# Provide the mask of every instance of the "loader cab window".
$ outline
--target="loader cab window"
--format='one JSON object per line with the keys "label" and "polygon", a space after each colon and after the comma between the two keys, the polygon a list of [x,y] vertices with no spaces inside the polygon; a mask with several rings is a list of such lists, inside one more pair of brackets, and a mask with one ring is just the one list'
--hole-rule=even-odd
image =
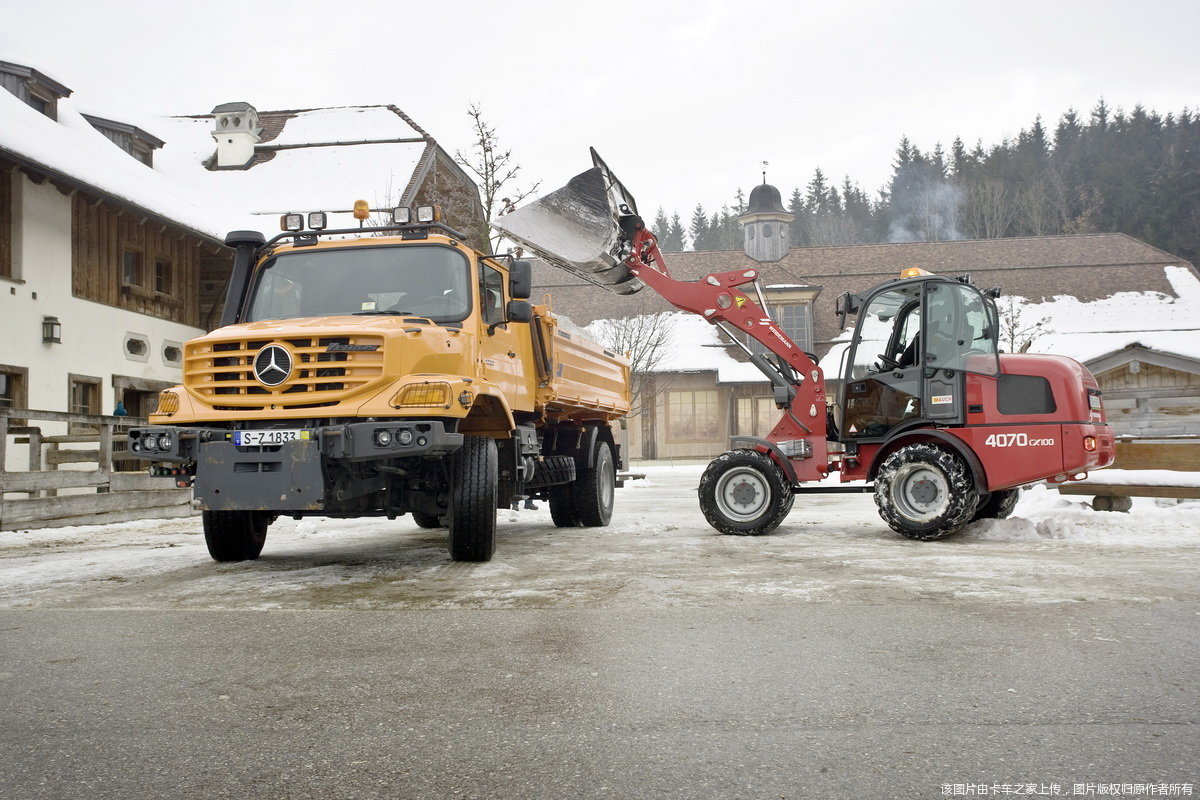
{"label": "loader cab window", "polygon": [[401,247],[362,247],[285,252],[271,259],[260,269],[244,321],[344,315],[383,315],[424,317],[438,323],[461,321],[469,314],[471,307],[470,268],[466,256],[451,247],[410,245]]}
{"label": "loader cab window", "polygon": [[945,280],[922,280],[899,285],[870,297],[860,315],[836,413],[842,439],[883,438],[900,425],[925,423],[946,424],[961,422],[963,411],[963,372],[991,375],[999,374],[996,338],[998,327],[995,305],[969,284]]}

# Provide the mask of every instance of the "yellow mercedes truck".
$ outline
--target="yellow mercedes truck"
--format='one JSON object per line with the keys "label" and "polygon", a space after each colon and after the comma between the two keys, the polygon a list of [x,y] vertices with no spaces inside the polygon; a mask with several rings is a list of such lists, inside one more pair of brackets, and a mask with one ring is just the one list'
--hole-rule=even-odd
{"label": "yellow mercedes truck", "polygon": [[267,241],[259,231],[236,231],[226,236],[235,256],[220,329],[185,344],[182,385],[164,391],[148,426],[130,430],[130,452],[176,474],[180,486],[193,486],[210,555],[219,562],[258,558],[269,526],[278,516],[395,517],[409,513],[422,528],[446,527],[453,560],[486,561],[495,550],[497,510],[527,496],[547,500],[556,526],[607,526],[623,457],[613,426],[630,408],[630,369],[627,359],[560,327],[548,303],[532,304],[531,263],[478,252],[440,221],[437,207],[395,208],[389,225],[329,231],[324,213],[284,215],[284,232]]}

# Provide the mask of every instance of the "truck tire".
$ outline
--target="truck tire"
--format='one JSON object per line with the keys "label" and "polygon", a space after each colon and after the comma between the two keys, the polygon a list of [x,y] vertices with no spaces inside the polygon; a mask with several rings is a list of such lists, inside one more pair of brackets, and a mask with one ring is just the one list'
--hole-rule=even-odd
{"label": "truck tire", "polygon": [[576,480],[570,485],[573,494],[575,511],[580,524],[586,527],[603,527],[609,524],[613,512],[616,475],[615,464],[611,447],[608,442],[602,439],[597,439],[594,452],[593,468],[581,470]]}
{"label": "truck tire", "polygon": [[419,527],[426,529],[433,529],[445,527],[441,519],[438,515],[430,514],[420,511],[412,511],[411,514],[414,521]]}
{"label": "truck tire", "polygon": [[978,505],[978,495],[972,475],[964,462],[957,454],[932,444],[915,443],[899,448],[885,459],[875,479],[875,500],[881,517],[894,531],[907,538],[924,541],[943,539],[958,532],[972,519]]}
{"label": "truck tire", "polygon": [[268,527],[273,518],[271,512],[251,511],[202,511],[202,520],[204,535],[208,551],[213,560],[220,562],[233,562],[257,559],[263,549]]}
{"label": "truck tire", "polygon": [[549,486],[547,491],[551,517],[556,527],[579,527],[581,521],[576,505],[575,494],[572,483]]}
{"label": "truck tire", "polygon": [[702,475],[698,490],[700,507],[709,524],[720,533],[731,535],[761,535],[769,533],[779,525],[791,510],[795,497],[788,479],[769,456],[752,450],[741,449],[726,452],[712,461]]}
{"label": "truck tire", "polygon": [[976,510],[971,521],[983,519],[1004,519],[1009,517],[1014,509],[1019,499],[1021,491],[1019,487],[990,493]]}
{"label": "truck tire", "polygon": [[497,509],[498,456],[495,441],[488,437],[464,436],[462,447],[449,459],[450,495],[447,519],[449,550],[452,561],[490,561],[495,548]]}

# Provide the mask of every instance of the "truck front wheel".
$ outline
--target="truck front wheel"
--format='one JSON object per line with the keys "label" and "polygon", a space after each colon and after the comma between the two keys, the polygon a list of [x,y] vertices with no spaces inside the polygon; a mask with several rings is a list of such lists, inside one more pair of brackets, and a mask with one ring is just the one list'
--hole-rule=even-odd
{"label": "truck front wheel", "polygon": [[495,441],[489,437],[465,436],[461,448],[449,459],[450,493],[447,523],[449,531],[449,552],[453,561],[489,561],[495,550],[497,511],[498,454]]}
{"label": "truck front wheel", "polygon": [[904,446],[887,456],[878,472],[875,482],[875,499],[881,518],[895,531],[907,538],[925,541],[941,539],[957,533],[972,519],[978,505],[978,494],[970,471],[958,455],[933,444],[915,443]]}
{"label": "truck front wheel", "polygon": [[257,559],[263,549],[268,527],[273,518],[271,512],[253,511],[202,511],[202,521],[205,540],[210,557],[219,562],[232,562]]}
{"label": "truck front wheel", "polygon": [[752,450],[735,450],[724,453],[709,464],[701,478],[698,491],[700,508],[710,525],[721,533],[733,535],[761,535],[769,533],[779,525],[791,510],[795,497],[787,477],[769,456]]}

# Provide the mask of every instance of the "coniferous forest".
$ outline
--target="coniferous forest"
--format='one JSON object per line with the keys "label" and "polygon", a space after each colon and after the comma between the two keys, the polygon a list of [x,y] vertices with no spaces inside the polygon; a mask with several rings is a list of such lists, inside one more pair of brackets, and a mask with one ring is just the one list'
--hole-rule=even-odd
{"label": "coniferous forest", "polygon": [[[785,202],[794,217],[790,241],[800,246],[1123,232],[1195,263],[1200,257],[1200,116],[1188,110],[1163,115],[1136,105],[1132,111],[1112,110],[1101,100],[1084,119],[1071,109],[1049,130],[1039,117],[1015,138],[987,147],[981,141],[969,146],[956,137],[947,152],[940,144],[925,152],[904,137],[895,151],[891,181],[872,197],[848,176],[836,183],[817,168],[806,186],[794,190]],[[730,203],[711,213],[698,204],[688,219],[659,210],[654,226],[666,251],[741,249],[743,239],[735,218],[745,210],[745,194],[739,189]]]}

